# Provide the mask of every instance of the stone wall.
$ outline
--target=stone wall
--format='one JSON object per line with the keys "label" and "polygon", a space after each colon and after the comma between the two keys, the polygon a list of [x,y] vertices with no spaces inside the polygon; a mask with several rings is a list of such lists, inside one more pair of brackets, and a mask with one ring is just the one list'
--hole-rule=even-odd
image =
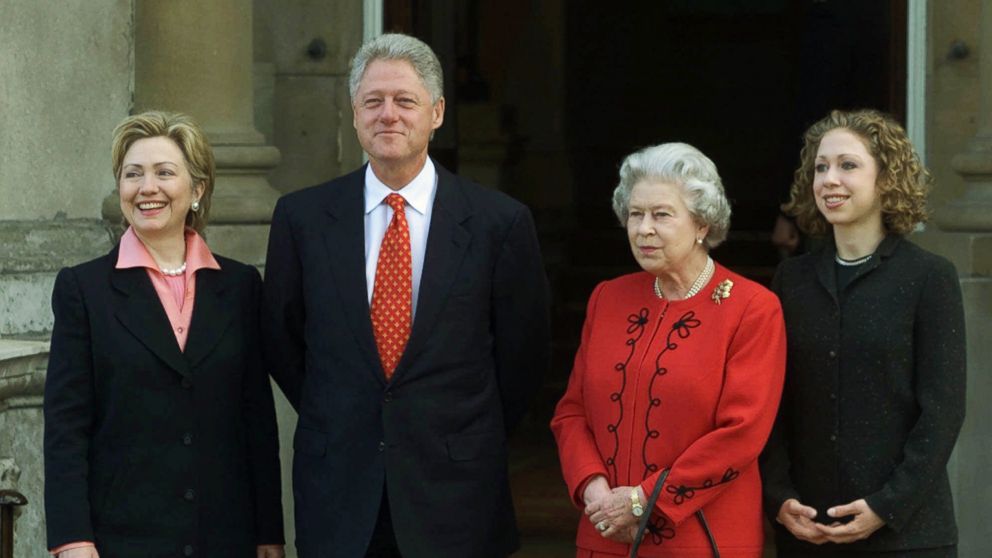
{"label": "stone wall", "polygon": [[986,402],[992,394],[992,348],[987,341],[992,330],[992,55],[992,4],[975,0],[960,0],[953,2],[930,2],[927,116],[928,163],[937,181],[930,203],[936,211],[935,225],[917,239],[922,245],[949,258],[955,265],[960,275],[966,316],[968,369],[966,418],[949,467],[955,497],[956,513],[960,536],[959,552],[962,557],[986,557],[992,549],[992,532],[988,528],[992,488],[987,481],[986,469],[992,460],[992,410]]}
{"label": "stone wall", "polygon": [[47,342],[0,340],[0,430],[3,434],[0,438],[0,489],[15,489],[27,498],[28,504],[15,512],[15,527],[16,555],[20,558],[34,557],[43,558],[48,556],[45,545],[43,494],[43,466],[42,443],[43,422],[41,402],[48,347]]}
{"label": "stone wall", "polygon": [[16,521],[16,557],[47,557],[44,529],[41,398],[48,342],[11,340],[46,337],[52,326],[50,299],[54,276],[60,268],[97,257],[113,246],[101,216],[101,199],[114,187],[109,154],[111,130],[130,110],[132,90],[132,0],[2,0],[0,8],[0,272],[0,341],[0,487],[17,489],[29,499]]}

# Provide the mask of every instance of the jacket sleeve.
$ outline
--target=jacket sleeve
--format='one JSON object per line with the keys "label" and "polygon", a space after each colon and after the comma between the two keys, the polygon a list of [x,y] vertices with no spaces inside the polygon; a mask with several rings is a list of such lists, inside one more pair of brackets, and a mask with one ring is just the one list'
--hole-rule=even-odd
{"label": "jacket sleeve", "polygon": [[283,197],[277,204],[273,215],[266,258],[262,326],[264,355],[268,370],[294,408],[298,410],[305,369],[305,348],[304,333],[305,313],[303,299],[302,268],[292,227],[291,217]]}
{"label": "jacket sleeve", "polygon": [[255,510],[256,545],[284,544],[278,433],[271,385],[262,361],[261,353],[259,317],[262,292],[261,279],[256,269],[250,269],[251,285],[249,307],[250,327],[246,328],[249,333],[244,349],[248,352],[246,360],[248,367],[243,378],[243,421],[248,443],[248,457],[251,470]]}
{"label": "jacket sleeve", "polygon": [[[715,498],[747,468],[754,466],[771,430],[779,404],[784,376],[786,346],[783,319],[779,302],[770,292],[762,291],[749,301],[728,348],[723,388],[713,416],[715,428],[691,444],[674,462],[655,508],[678,525]],[[640,484],[646,494],[651,494],[660,474],[660,470]]]}
{"label": "jacket sleeve", "polygon": [[929,487],[944,471],[964,420],[966,373],[966,342],[963,306],[959,282],[952,264],[941,258],[929,274],[916,309],[914,331],[914,360],[915,394],[920,411],[903,449],[903,458],[881,490],[865,497],[868,505],[896,532],[904,527],[930,492]]}
{"label": "jacket sleeve", "polygon": [[88,454],[95,410],[94,383],[90,326],[86,305],[75,275],[71,269],[63,269],[56,278],[52,301],[54,323],[44,396],[44,418],[45,504],[48,547],[55,548],[71,542],[95,540],[90,518]]}
{"label": "jacket sleeve", "polygon": [[494,343],[494,354],[506,430],[511,432],[523,416],[548,367],[550,358],[550,325],[548,285],[535,228],[529,211],[522,207],[517,213],[503,242],[493,272],[492,305],[491,321]]}
{"label": "jacket sleeve", "polygon": [[588,304],[581,341],[565,393],[557,405],[551,424],[551,428],[556,439],[563,476],[573,503],[579,507],[583,506],[583,496],[580,492],[585,485],[587,480],[596,475],[609,477],[607,469],[588,424],[583,390],[587,367],[586,354],[596,314],[595,311],[603,283],[593,291]]}
{"label": "jacket sleeve", "polygon": [[[778,414],[768,442],[759,459],[762,480],[764,511],[773,522],[783,503],[790,498],[800,499],[798,492],[793,485],[790,474],[791,466],[787,443],[786,430],[792,419],[790,412],[791,407],[788,403],[789,391],[789,378],[785,379],[782,401],[779,407]],[[782,269],[781,266],[773,279],[772,286],[773,293],[782,298]]]}

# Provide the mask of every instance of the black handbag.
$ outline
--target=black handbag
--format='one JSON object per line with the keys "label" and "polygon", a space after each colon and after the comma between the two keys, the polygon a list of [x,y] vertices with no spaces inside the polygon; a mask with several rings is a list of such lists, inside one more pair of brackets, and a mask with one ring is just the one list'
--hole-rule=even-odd
{"label": "black handbag", "polygon": [[[669,469],[665,469],[660,474],[650,497],[645,508],[645,512],[639,521],[638,529],[633,543],[631,549],[630,558],[638,558],[637,553],[643,540],[651,514],[651,510],[653,510],[660,495],[661,489],[669,473]],[[714,558],[720,558],[720,553],[714,537],[710,530],[702,510],[700,508],[695,514],[708,538],[712,549]]]}

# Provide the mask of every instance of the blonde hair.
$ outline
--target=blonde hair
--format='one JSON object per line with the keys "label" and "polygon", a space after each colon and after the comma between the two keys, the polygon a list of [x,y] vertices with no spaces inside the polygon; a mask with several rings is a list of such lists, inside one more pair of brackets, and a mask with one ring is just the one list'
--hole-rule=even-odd
{"label": "blonde hair", "polygon": [[186,224],[202,235],[208,220],[211,198],[215,181],[215,164],[213,152],[204,132],[191,118],[183,114],[158,111],[150,111],[125,118],[114,130],[112,146],[112,164],[115,180],[119,184],[124,157],[134,143],[142,139],[157,137],[165,137],[176,143],[183,155],[186,167],[191,177],[192,188],[201,183],[203,188],[198,211],[189,211],[186,216]]}
{"label": "blonde hair", "polygon": [[875,110],[866,109],[853,111],[834,110],[826,117],[814,124],[806,131],[800,157],[800,165],[795,172],[789,200],[782,208],[785,213],[795,217],[799,228],[811,236],[823,236],[831,230],[831,226],[817,208],[812,189],[816,156],[821,141],[828,132],[837,129],[845,129],[860,138],[878,166],[876,186],[880,199],[883,225],[888,232],[902,235],[912,231],[917,224],[926,222],[928,218],[926,198],[933,181],[930,173],[922,163],[903,127],[891,117]]}

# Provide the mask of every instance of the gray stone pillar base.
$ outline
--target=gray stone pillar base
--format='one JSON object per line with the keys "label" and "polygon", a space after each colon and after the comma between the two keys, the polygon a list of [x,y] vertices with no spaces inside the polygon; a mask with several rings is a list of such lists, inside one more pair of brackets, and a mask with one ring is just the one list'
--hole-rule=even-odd
{"label": "gray stone pillar base", "polygon": [[211,250],[215,253],[260,268],[264,266],[269,228],[269,224],[212,224],[206,229],[207,242]]}
{"label": "gray stone pillar base", "polygon": [[48,343],[0,339],[0,430],[3,434],[0,438],[0,488],[17,490],[27,498],[28,504],[15,510],[15,556],[47,558],[44,518],[43,482],[43,428],[42,399],[45,369],[47,365]]}
{"label": "gray stone pillar base", "polygon": [[967,325],[968,368],[966,418],[950,466],[955,493],[956,515],[960,536],[960,557],[965,558],[987,556],[992,546],[992,532],[989,528],[989,503],[992,499],[992,485],[988,480],[988,468],[992,460],[992,406],[988,403],[992,393],[992,343],[989,343],[988,334],[992,329],[992,277],[979,277],[963,278],[961,282]]}
{"label": "gray stone pillar base", "polygon": [[966,187],[964,195],[938,208],[935,219],[943,230],[950,231],[992,232],[992,141],[982,136],[972,139],[972,150],[955,156],[952,162],[953,168],[965,179]]}
{"label": "gray stone pillar base", "polygon": [[101,220],[65,219],[17,221],[0,222],[0,336],[41,337],[52,329],[51,295],[55,276],[62,267],[71,266],[101,256],[110,250],[113,245],[110,233]]}

